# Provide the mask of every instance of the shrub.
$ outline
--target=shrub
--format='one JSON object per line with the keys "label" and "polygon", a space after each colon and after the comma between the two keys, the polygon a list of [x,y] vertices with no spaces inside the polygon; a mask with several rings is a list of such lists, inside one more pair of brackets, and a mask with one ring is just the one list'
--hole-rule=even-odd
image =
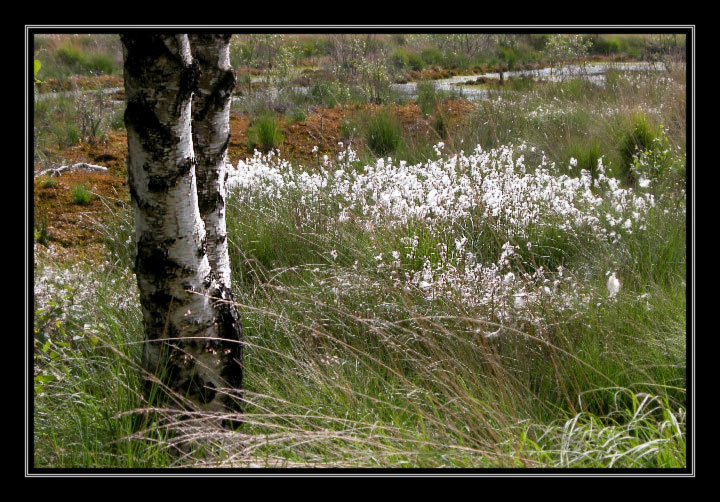
{"label": "shrub", "polygon": [[76,48],[69,44],[64,44],[56,51],[56,56],[60,62],[65,64],[69,66],[82,66],[85,61],[85,55],[81,50]]}
{"label": "shrub", "polygon": [[498,50],[498,55],[502,61],[504,61],[509,69],[512,69],[517,64],[519,57],[518,51],[512,47],[500,47]]}
{"label": "shrub", "polygon": [[332,108],[336,105],[337,101],[333,92],[332,85],[328,82],[320,81],[312,84],[310,88],[310,94],[315,101],[325,106]]}
{"label": "shrub", "polygon": [[423,59],[419,55],[411,52],[408,56],[408,65],[411,70],[417,71],[421,71],[425,66]]}
{"label": "shrub", "polygon": [[623,44],[619,38],[610,36],[600,36],[593,40],[591,51],[596,54],[610,55],[619,54],[623,49]]}
{"label": "shrub", "polygon": [[350,139],[354,137],[357,131],[357,125],[354,120],[344,119],[341,123],[339,129],[339,134],[342,139]]}
{"label": "shrub", "polygon": [[630,120],[630,125],[621,142],[620,151],[621,160],[620,173],[621,178],[627,183],[635,183],[637,180],[632,170],[637,153],[651,149],[654,141],[657,136],[657,129],[647,118],[643,113],[636,113]]}
{"label": "shrub", "polygon": [[299,50],[301,57],[307,58],[311,58],[317,55],[317,48],[314,40],[306,40],[301,43]]}
{"label": "shrub", "polygon": [[630,171],[633,180],[639,180],[643,178],[650,181],[656,182],[660,180],[664,180],[672,176],[681,179],[685,179],[685,159],[683,154],[672,147],[662,125],[661,125],[656,136],[652,141],[650,147],[638,152],[634,157]]}
{"label": "shrub", "polygon": [[402,144],[402,129],[400,125],[393,115],[387,110],[382,110],[369,118],[365,132],[365,139],[366,143],[372,152],[378,156],[383,156],[396,150]]}
{"label": "shrub", "polygon": [[71,193],[73,202],[79,205],[88,205],[92,197],[92,193],[88,190],[84,184],[74,186]]}
{"label": "shrub", "polygon": [[118,131],[125,131],[124,113],[125,111],[124,107],[119,107],[115,109],[110,120],[110,125],[111,129]]}
{"label": "shrub", "polygon": [[403,69],[408,66],[409,60],[409,55],[407,50],[403,48],[398,48],[390,55],[390,66],[395,69]]}
{"label": "shrub", "polygon": [[107,130],[109,123],[112,119],[112,106],[106,96],[102,93],[95,93],[83,91],[76,92],[75,104],[77,113],[79,117],[81,138],[95,144],[98,139],[101,143],[106,138]]}
{"label": "shrub", "polygon": [[279,148],[282,145],[284,138],[280,125],[276,116],[266,114],[258,117],[253,121],[248,131],[248,144],[250,148],[258,148],[264,152],[268,151],[275,148]]}
{"label": "shrub", "polygon": [[108,74],[112,74],[115,67],[114,63],[112,59],[109,55],[105,54],[96,54],[89,57],[86,62],[86,66],[89,71],[95,73]]}
{"label": "shrub", "polygon": [[427,65],[441,65],[443,61],[443,53],[439,49],[432,47],[434,48],[428,48],[423,50],[420,55],[421,60]]}

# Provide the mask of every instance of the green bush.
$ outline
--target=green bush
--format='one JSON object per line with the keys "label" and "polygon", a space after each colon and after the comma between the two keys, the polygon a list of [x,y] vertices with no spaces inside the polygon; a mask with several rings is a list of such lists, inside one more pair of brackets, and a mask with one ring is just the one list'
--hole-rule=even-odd
{"label": "green bush", "polygon": [[112,74],[114,70],[115,65],[112,59],[109,55],[105,54],[96,54],[89,57],[86,62],[86,67],[90,72],[104,74]]}
{"label": "green bush", "polygon": [[73,202],[79,205],[88,205],[92,198],[92,193],[88,190],[84,184],[83,184],[73,186],[71,193]]}
{"label": "green bush", "polygon": [[354,120],[352,120],[345,118],[347,119],[343,119],[340,125],[339,130],[340,137],[343,139],[349,139],[355,136],[357,129],[357,125]]}
{"label": "green bush", "polygon": [[389,59],[390,65],[392,68],[401,70],[407,67],[409,62],[409,55],[407,50],[403,48],[396,48],[391,55]]}
{"label": "green bush", "polygon": [[653,139],[650,147],[638,152],[634,157],[630,170],[633,180],[638,180],[642,178],[649,180],[655,183],[673,179],[678,180],[683,180],[686,176],[686,163],[685,156],[671,145],[662,125],[658,129],[657,136]]}
{"label": "green bush", "polygon": [[601,36],[593,40],[593,44],[591,47],[591,52],[596,54],[611,55],[620,54],[623,50],[623,44],[620,38],[614,37],[605,37]]}
{"label": "green bush", "polygon": [[124,118],[125,108],[123,107],[119,107],[114,111],[110,121],[110,126],[113,130],[120,131],[125,131],[125,125]]}
{"label": "green bush", "polygon": [[248,144],[250,148],[258,148],[264,152],[268,152],[270,149],[278,148],[282,145],[284,138],[280,125],[276,116],[267,114],[258,117],[253,121],[248,130]]}
{"label": "green bush", "polygon": [[434,48],[428,48],[423,50],[420,55],[421,60],[427,65],[442,65],[443,59],[443,53],[439,49],[432,47]]}
{"label": "green bush", "polygon": [[620,155],[621,159],[620,174],[621,178],[627,183],[633,183],[637,181],[636,177],[632,170],[635,158],[638,153],[651,149],[658,134],[657,129],[648,119],[643,113],[637,113],[630,118],[630,125],[626,128],[627,132],[623,136],[620,148]]}
{"label": "green bush", "polygon": [[374,154],[378,156],[383,156],[396,150],[402,144],[402,130],[401,126],[395,117],[387,110],[383,109],[372,116],[368,119],[365,134],[365,140],[367,145]]}
{"label": "green bush", "polygon": [[399,47],[393,52],[389,59],[390,65],[393,68],[400,70],[407,68],[416,71],[420,71],[425,67],[425,63],[420,55],[411,52],[404,48]]}
{"label": "green bush", "polygon": [[425,66],[423,59],[419,55],[411,52],[408,56],[408,65],[411,70],[417,71],[421,71]]}
{"label": "green bush", "polygon": [[317,55],[315,41],[311,40],[303,41],[300,47],[300,55],[305,58],[309,58],[313,57]]}
{"label": "green bush", "polygon": [[83,64],[85,60],[85,56],[82,51],[68,44],[64,44],[57,50],[56,55],[59,61],[67,65],[72,66],[78,66]]}
{"label": "green bush", "polygon": [[501,60],[505,62],[509,69],[513,69],[516,64],[518,63],[519,55],[518,51],[512,47],[500,47],[498,50],[498,55]]}

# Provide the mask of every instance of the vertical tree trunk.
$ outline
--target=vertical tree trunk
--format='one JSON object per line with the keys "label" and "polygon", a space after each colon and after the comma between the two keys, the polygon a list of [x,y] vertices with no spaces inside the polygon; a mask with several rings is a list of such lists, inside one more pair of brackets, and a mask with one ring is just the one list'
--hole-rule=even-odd
{"label": "vertical tree trunk", "polygon": [[197,91],[193,95],[192,108],[193,140],[197,162],[196,169],[199,211],[205,225],[207,241],[207,255],[211,268],[216,272],[218,280],[229,292],[231,281],[225,219],[225,187],[227,179],[227,149],[230,137],[229,118],[232,92],[236,84],[236,76],[230,65],[229,54],[229,34],[201,34],[189,36],[192,53],[201,68]]}
{"label": "vertical tree trunk", "polygon": [[121,36],[125,56],[124,73],[127,105],[125,119],[128,137],[128,179],[135,218],[137,253],[135,270],[139,288],[147,341],[143,356],[143,364],[150,373],[159,375],[164,384],[183,398],[181,405],[209,411],[238,409],[237,403],[225,393],[229,390],[239,389],[242,381],[240,334],[237,312],[226,303],[214,301],[211,297],[227,298],[228,288],[213,270],[206,254],[206,230],[199,210],[195,168],[196,162],[191,129],[191,100],[200,78],[201,68],[192,58],[187,35],[161,35],[141,33]]}

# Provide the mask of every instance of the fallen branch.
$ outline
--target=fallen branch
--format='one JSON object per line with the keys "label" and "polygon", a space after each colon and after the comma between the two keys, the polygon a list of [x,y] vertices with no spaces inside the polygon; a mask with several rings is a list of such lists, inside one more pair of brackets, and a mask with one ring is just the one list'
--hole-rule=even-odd
{"label": "fallen branch", "polygon": [[35,177],[44,176],[44,175],[56,177],[60,175],[62,172],[74,170],[82,170],[92,172],[107,172],[107,167],[85,163],[78,163],[68,166],[62,166],[58,168],[52,168],[41,171],[35,174]]}

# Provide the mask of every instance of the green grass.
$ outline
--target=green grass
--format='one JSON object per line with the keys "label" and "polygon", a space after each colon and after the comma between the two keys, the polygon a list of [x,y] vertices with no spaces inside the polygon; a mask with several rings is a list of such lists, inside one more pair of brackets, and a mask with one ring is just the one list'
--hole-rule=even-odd
{"label": "green grass", "polygon": [[276,116],[272,115],[260,115],[252,122],[248,130],[248,144],[250,148],[257,148],[264,152],[278,148],[282,145],[284,138],[280,124]]}
{"label": "green grass", "polygon": [[444,93],[437,90],[434,83],[429,81],[425,81],[417,83],[417,103],[423,115],[428,116],[432,114],[436,109],[441,100],[446,97]]}
{"label": "green grass", "polygon": [[41,214],[34,223],[34,236],[35,242],[43,245],[47,245],[50,237],[50,233],[47,224],[47,214]]}
{"label": "green grass", "polygon": [[383,156],[391,153],[397,150],[402,144],[402,129],[399,123],[389,110],[383,109],[368,117],[363,131],[365,141],[369,149],[377,156]]}
{"label": "green grass", "polygon": [[655,125],[651,123],[644,114],[640,113],[628,118],[627,132],[624,134],[620,148],[620,153],[622,161],[621,168],[621,175],[627,182],[635,181],[631,171],[634,156],[638,153],[652,148],[653,142],[657,136],[657,129]]}
{"label": "green grass", "polygon": [[[173,413],[147,415],[131,411],[143,406],[139,367],[141,316],[130,271],[132,250],[129,213],[106,230],[111,268],[84,271],[95,286],[78,298],[83,283],[66,282],[54,300],[57,305],[36,314],[35,460],[38,466],[71,467],[158,467],[227,463],[243,444],[256,464],[390,467],[683,467],[685,458],[684,390],[684,243],[681,218],[668,220],[660,207],[649,229],[618,248],[552,240],[553,246],[580,248],[561,257],[568,270],[587,270],[597,281],[587,286],[602,298],[606,268],[619,265],[624,286],[618,300],[569,314],[544,311],[545,327],[507,330],[501,342],[477,334],[498,328],[480,312],[471,312],[451,298],[434,305],[415,292],[396,288],[389,277],[376,271],[372,254],[397,249],[402,236],[420,235],[415,261],[402,261],[407,270],[421,269],[425,258],[437,259],[437,244],[465,235],[472,236],[477,255],[495,259],[502,236],[491,239],[485,229],[463,225],[449,230],[413,224],[399,232],[380,229],[369,233],[359,224],[337,222],[335,209],[320,204],[312,216],[315,226],[307,228],[297,200],[290,199],[249,206],[228,199],[228,225],[236,296],[242,315],[246,346],[245,373],[246,422],[241,439],[226,440],[212,425],[193,433]],[[182,457],[170,452],[197,432],[206,448]],[[72,309],[58,297],[84,305],[83,309]]]}
{"label": "green grass", "polygon": [[[483,216],[482,204],[449,225],[414,219],[396,226],[382,220],[371,225],[351,210],[344,219],[329,186],[310,195],[297,191],[248,203],[235,193],[227,198],[227,225],[235,298],[241,311],[245,346],[245,423],[237,433],[228,433],[207,422],[194,429],[171,410],[146,412],[158,403],[144,401],[141,369],[142,317],[133,273],[134,253],[132,214],[127,207],[100,229],[106,248],[105,265],[70,266],[39,254],[36,260],[34,458],[38,467],[192,467],[224,465],[370,467],[456,467],[683,468],[686,464],[687,243],[684,184],[673,156],[648,187],[633,188],[654,194],[656,206],[645,215],[644,228],[622,233],[620,241],[602,240],[586,228],[562,230],[560,220],[547,219],[519,238],[498,219]],[[654,148],[640,138],[657,124],[675,124],[685,105],[657,106],[676,93],[655,76],[647,74],[633,86],[617,75],[606,91],[580,83],[542,84],[500,94],[501,100],[482,101],[459,129],[444,124],[446,151],[470,150],[477,142],[485,148],[526,141],[525,164],[531,172],[546,155],[548,173],[578,176],[581,170],[594,171],[601,157],[609,175],[620,173],[626,145]],[[405,275],[422,274],[426,263],[462,268],[460,258],[452,252],[460,238],[477,261],[489,267],[500,259],[506,241],[519,247],[508,267],[517,275],[544,272],[552,278],[574,281],[568,299],[555,292],[532,306],[526,317],[502,321],[496,304],[469,305],[459,293],[430,298],[415,286],[404,287]],[[373,128],[378,142],[369,155],[394,155],[411,163],[437,157],[431,147],[439,137],[414,141],[387,111],[348,122],[346,135],[355,127],[371,145]],[[615,271],[623,286],[617,296],[610,299],[605,285],[608,271]],[[666,140],[673,149],[684,145],[683,130],[669,127]],[[649,155],[648,162],[665,162],[664,158]],[[256,121],[258,146],[262,121]],[[392,266],[393,251],[403,251]]]}
{"label": "green grass", "polygon": [[92,198],[92,194],[87,188],[84,184],[74,185],[71,192],[72,199],[75,204],[82,205],[89,205]]}
{"label": "green grass", "polygon": [[120,43],[118,35],[81,35],[59,36],[35,36],[35,58],[41,61],[41,70],[38,77],[44,80],[52,78],[62,81],[73,75],[80,75],[87,76],[94,75],[113,74],[117,75],[122,73],[122,56]]}
{"label": "green grass", "polygon": [[46,189],[56,188],[58,185],[58,180],[52,177],[42,177],[38,182],[38,184],[41,188]]}

